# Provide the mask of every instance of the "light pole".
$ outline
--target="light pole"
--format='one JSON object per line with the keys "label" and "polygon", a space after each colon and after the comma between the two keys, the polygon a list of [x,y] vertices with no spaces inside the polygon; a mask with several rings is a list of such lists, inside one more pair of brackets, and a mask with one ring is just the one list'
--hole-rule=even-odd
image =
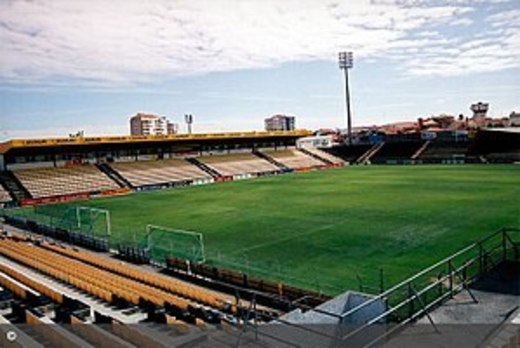
{"label": "light pole", "polygon": [[189,135],[190,134],[191,136],[192,130],[193,117],[192,114],[185,114],[185,121],[187,125],[187,130]]}
{"label": "light pole", "polygon": [[348,72],[353,66],[353,52],[339,52],[339,65],[340,69],[344,70],[345,78],[346,107],[347,113],[347,130],[348,144],[352,146],[352,126],[350,101],[349,82],[349,76]]}

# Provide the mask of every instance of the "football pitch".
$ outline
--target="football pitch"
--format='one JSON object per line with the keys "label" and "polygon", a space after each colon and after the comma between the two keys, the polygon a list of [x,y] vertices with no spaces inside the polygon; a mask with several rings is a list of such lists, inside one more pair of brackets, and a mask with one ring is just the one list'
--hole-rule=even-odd
{"label": "football pitch", "polygon": [[209,185],[140,193],[81,202],[81,205],[109,209],[112,219],[112,231],[115,238],[129,241],[142,239],[147,224],[200,232],[204,237],[207,262],[310,288],[320,289],[331,294],[348,288],[357,289],[360,284],[378,287],[381,267],[384,281],[387,286],[395,283],[501,227],[520,227],[520,165],[423,165],[419,166],[355,166],[338,169],[285,175]]}

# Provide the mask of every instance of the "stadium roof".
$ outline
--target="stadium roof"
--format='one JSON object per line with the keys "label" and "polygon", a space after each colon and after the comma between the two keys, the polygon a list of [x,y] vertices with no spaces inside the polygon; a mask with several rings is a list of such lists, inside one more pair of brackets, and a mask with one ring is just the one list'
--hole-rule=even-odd
{"label": "stadium roof", "polygon": [[0,154],[4,154],[13,149],[19,149],[42,148],[76,146],[119,144],[140,144],[160,142],[175,143],[189,141],[200,141],[211,140],[215,141],[222,140],[234,140],[273,138],[296,138],[308,136],[313,133],[308,130],[293,130],[295,131],[249,132],[206,133],[200,134],[186,134],[164,135],[138,136],[103,136],[81,137],[46,138],[36,139],[13,139],[0,144]]}

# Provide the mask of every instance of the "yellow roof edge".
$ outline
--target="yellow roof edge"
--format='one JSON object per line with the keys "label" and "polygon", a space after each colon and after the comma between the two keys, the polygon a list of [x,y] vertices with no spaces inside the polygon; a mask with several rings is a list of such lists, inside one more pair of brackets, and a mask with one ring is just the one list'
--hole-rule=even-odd
{"label": "yellow roof edge", "polygon": [[208,133],[183,134],[167,135],[135,136],[128,136],[124,135],[118,136],[96,136],[74,137],[49,138],[19,139],[12,139],[0,144],[0,155],[14,148],[35,147],[47,147],[73,145],[85,145],[123,143],[134,143],[173,140],[206,140],[213,139],[218,140],[238,138],[255,138],[283,136],[307,136],[313,133],[310,130],[300,129],[292,131],[274,131],[270,132],[262,131],[238,132]]}

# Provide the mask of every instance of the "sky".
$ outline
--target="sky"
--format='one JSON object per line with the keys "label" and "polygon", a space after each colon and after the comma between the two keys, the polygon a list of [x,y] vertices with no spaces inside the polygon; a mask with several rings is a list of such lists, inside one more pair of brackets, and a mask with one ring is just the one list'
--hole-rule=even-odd
{"label": "sky", "polygon": [[491,116],[506,116],[513,110],[520,111],[520,0],[356,0],[340,1],[318,0],[149,0],[74,0],[0,0],[0,141],[13,138],[64,136],[82,129],[88,135],[129,134],[129,117],[139,112],[162,114],[178,124],[184,133],[183,114],[194,114],[194,132],[212,132],[262,129],[264,117],[280,113],[296,115],[297,128],[333,128],[345,126],[344,78],[337,61],[339,51],[353,51],[354,66],[350,73],[353,125],[368,125],[410,120],[445,113],[470,115],[469,104],[479,101],[489,102]]}

